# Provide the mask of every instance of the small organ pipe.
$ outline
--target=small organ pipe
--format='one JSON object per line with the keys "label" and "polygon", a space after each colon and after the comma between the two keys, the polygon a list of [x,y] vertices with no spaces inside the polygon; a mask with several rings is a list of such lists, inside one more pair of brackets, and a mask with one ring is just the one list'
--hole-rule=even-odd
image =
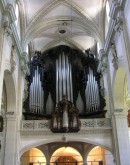
{"label": "small organ pipe", "polygon": [[94,103],[93,102],[94,105],[93,107],[95,112],[96,108],[95,110],[96,101],[96,97],[97,93],[96,88],[96,84],[95,77],[93,77],[94,85],[94,93],[93,97]]}
{"label": "small organ pipe", "polygon": [[37,106],[36,104],[37,108],[37,114],[38,112],[39,103],[39,99],[38,88],[39,88],[38,83],[38,65],[37,67],[37,71],[36,69],[37,77]]}
{"label": "small organ pipe", "polygon": [[30,85],[30,89],[29,102],[29,108],[31,111],[32,101],[32,84]]}
{"label": "small organ pipe", "polygon": [[41,99],[40,95],[41,89],[40,80],[40,76],[38,72],[38,82],[39,94],[38,92],[39,96],[39,113],[41,113]]}
{"label": "small organ pipe", "polygon": [[35,101],[35,75],[34,73],[33,82],[33,113],[35,109],[35,107],[34,109]]}
{"label": "small organ pipe", "polygon": [[95,92],[94,88],[95,84],[93,72],[92,70],[92,111],[94,111],[94,106],[95,102],[94,98]]}
{"label": "small organ pipe", "polygon": [[35,75],[34,73],[34,101],[33,105],[34,109],[33,107],[34,111],[35,114],[35,109],[36,99],[35,101],[36,95],[36,86],[35,88],[36,84],[36,77],[35,79],[36,74],[34,70]]}
{"label": "small organ pipe", "polygon": [[90,73],[88,76],[88,86],[89,84],[88,89],[88,109],[90,112],[90,106],[89,108],[90,100]]}
{"label": "small organ pipe", "polygon": [[38,113],[38,78],[37,69],[36,71],[36,95],[37,93],[36,100],[36,113]]}
{"label": "small organ pipe", "polygon": [[35,113],[37,113],[37,68],[35,71]]}
{"label": "small organ pipe", "polygon": [[59,100],[62,100],[62,75],[61,68],[62,70],[61,65],[61,56],[60,54],[59,61]]}
{"label": "small organ pipe", "polygon": [[70,68],[70,87],[71,95],[70,93],[71,98],[71,102],[73,102],[73,91],[72,87],[73,89],[72,84],[72,71],[71,64],[69,64]]}
{"label": "small organ pipe", "polygon": [[58,87],[59,81],[59,73],[58,60],[56,58],[56,103],[58,103],[59,99],[58,91],[59,91]]}
{"label": "small organ pipe", "polygon": [[91,68],[90,70],[90,101],[89,106],[91,112],[92,99],[92,79]]}
{"label": "small organ pipe", "polygon": [[70,100],[70,88],[69,77],[69,73],[70,69],[69,66],[68,55],[66,58],[66,62],[67,74],[66,79],[67,77],[67,92],[68,100]]}

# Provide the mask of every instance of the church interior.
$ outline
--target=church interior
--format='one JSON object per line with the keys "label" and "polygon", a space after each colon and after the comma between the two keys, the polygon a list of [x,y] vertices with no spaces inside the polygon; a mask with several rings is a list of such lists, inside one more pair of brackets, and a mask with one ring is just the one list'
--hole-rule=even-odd
{"label": "church interior", "polygon": [[130,152],[130,20],[130,0],[51,0],[0,0],[0,98],[0,165],[100,165],[130,165],[130,160],[129,156]]}

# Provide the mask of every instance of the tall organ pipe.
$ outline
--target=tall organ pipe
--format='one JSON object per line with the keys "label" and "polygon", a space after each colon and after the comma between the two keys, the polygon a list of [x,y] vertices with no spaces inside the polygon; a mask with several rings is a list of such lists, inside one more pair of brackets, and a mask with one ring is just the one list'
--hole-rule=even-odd
{"label": "tall organ pipe", "polygon": [[56,59],[56,103],[58,103],[59,97],[59,93],[58,95],[59,88],[58,90],[59,84],[58,86],[59,82],[59,70],[58,63],[58,59]]}
{"label": "tall organ pipe", "polygon": [[61,65],[61,54],[59,57],[59,100],[63,99],[62,98],[62,75],[61,68],[62,70]]}
{"label": "tall organ pipe", "polygon": [[37,80],[37,69],[35,70],[36,72],[35,81],[36,79],[35,88],[36,93],[35,102],[35,113],[37,113],[37,102],[38,98],[37,91],[38,87]]}
{"label": "tall organ pipe", "polygon": [[70,68],[69,67],[68,56],[66,56],[66,71],[67,77],[66,75],[67,83],[67,92],[68,100],[70,100],[70,90],[69,77],[69,72]]}
{"label": "tall organ pipe", "polygon": [[90,74],[89,72],[88,79],[88,110],[90,111],[89,105],[90,103]]}
{"label": "tall organ pipe", "polygon": [[56,61],[56,103],[60,100],[62,100],[62,96],[65,95],[67,96],[68,100],[74,101],[73,100],[73,94],[72,81],[72,77],[71,64],[69,64],[68,56],[64,54],[64,52],[61,53],[63,54],[60,54],[58,59]]}
{"label": "tall organ pipe", "polygon": [[66,95],[66,76],[65,71],[66,73],[65,62],[65,56],[63,51],[62,58],[62,68],[63,74],[62,72],[63,77],[62,82],[63,80],[63,95]]}
{"label": "tall organ pipe", "polygon": [[71,96],[71,102],[73,102],[73,95],[72,82],[72,71],[71,64],[69,64],[70,66],[70,86],[71,90],[70,88],[71,94],[70,93]]}
{"label": "tall organ pipe", "polygon": [[91,108],[92,106],[92,111],[94,111],[94,108],[93,110],[95,100],[94,99],[95,92],[94,88],[95,84],[93,72],[92,70],[92,103]]}

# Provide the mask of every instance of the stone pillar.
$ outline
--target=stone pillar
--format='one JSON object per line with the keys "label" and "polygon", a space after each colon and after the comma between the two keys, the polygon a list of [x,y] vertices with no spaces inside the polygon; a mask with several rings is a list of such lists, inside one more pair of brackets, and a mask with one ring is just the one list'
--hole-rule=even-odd
{"label": "stone pillar", "polygon": [[83,165],[87,165],[87,160],[85,159],[83,159]]}
{"label": "stone pillar", "polygon": [[16,159],[17,154],[16,154],[17,138],[16,127],[17,129],[16,114],[15,116],[14,112],[7,112],[6,117],[6,124],[5,133],[6,131],[4,139],[5,141],[5,149],[4,158],[3,165],[7,165],[12,164],[10,165],[15,165],[17,164]]}
{"label": "stone pillar", "polygon": [[120,161],[120,164],[123,165],[130,165],[130,161],[129,157],[130,149],[129,142],[130,144],[129,140],[128,127],[127,118],[127,114],[122,111],[124,110],[120,109],[116,109],[118,110],[115,110],[114,114],[113,114],[115,122],[116,127],[117,135],[118,138],[114,140],[116,140],[118,144],[120,159],[119,157]]}
{"label": "stone pillar", "polygon": [[113,157],[114,155],[116,165],[121,165],[120,162],[119,147],[118,149],[117,137],[118,139],[117,134],[116,127],[117,127],[115,123],[115,118],[114,120],[112,113],[113,115],[114,109],[113,94],[112,92],[111,81],[110,71],[108,62],[108,58],[106,54],[104,54],[106,53],[102,51],[102,55],[103,57],[102,61],[103,61],[102,65],[103,69],[106,74],[105,78],[106,78],[107,87],[106,91],[107,89],[108,101],[108,108],[109,114],[111,118],[112,128],[112,141],[113,155],[114,153]]}
{"label": "stone pillar", "polygon": [[[128,132],[127,119],[127,115],[125,115],[122,113],[116,113],[124,110],[115,110],[114,105],[113,94],[111,84],[111,80],[110,71],[109,67],[108,60],[105,54],[104,53],[105,59],[104,61],[107,62],[104,64],[105,68],[107,83],[107,88],[109,104],[109,108],[111,120],[112,126],[112,140],[113,150],[115,162],[116,165],[130,165],[129,155],[128,153],[130,152],[129,141]],[[125,156],[124,154],[125,152]]]}
{"label": "stone pillar", "polygon": [[[5,45],[6,41],[5,42],[6,38],[4,27],[3,29],[2,25],[2,21],[0,20],[0,106],[1,104],[2,92],[3,88],[3,84],[4,70],[4,61],[5,59],[4,50],[6,50],[6,43]],[[0,18],[1,20],[3,16]],[[0,112],[1,114],[1,109]]]}
{"label": "stone pillar", "polygon": [[130,84],[129,86],[130,82],[130,41],[127,27],[126,22],[125,15],[124,17],[124,13],[120,8],[117,13],[118,13],[116,19],[115,30],[118,35],[121,35],[122,34],[124,42],[125,48],[125,52],[127,52],[123,54],[126,54],[126,69],[127,73],[126,71],[127,74],[128,88],[130,94]]}

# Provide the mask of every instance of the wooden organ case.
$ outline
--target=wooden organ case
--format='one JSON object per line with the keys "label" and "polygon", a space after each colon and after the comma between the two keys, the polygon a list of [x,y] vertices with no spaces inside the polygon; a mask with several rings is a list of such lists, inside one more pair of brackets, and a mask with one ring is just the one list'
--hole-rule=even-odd
{"label": "wooden organ case", "polygon": [[24,107],[25,111],[23,114],[26,120],[34,120],[49,119],[50,123],[50,129],[54,132],[77,132],[80,128],[80,118],[88,118],[105,117],[106,110],[104,110],[105,104],[105,100],[101,92],[101,88],[100,84],[101,74],[97,72],[98,61],[94,55],[90,53],[90,50],[88,50],[84,53],[79,50],[76,50],[69,47],[61,45],[51,49],[47,51],[42,54],[40,52],[36,51],[34,56],[31,61],[30,66],[30,75],[25,78],[28,82],[28,96],[24,103]]}

